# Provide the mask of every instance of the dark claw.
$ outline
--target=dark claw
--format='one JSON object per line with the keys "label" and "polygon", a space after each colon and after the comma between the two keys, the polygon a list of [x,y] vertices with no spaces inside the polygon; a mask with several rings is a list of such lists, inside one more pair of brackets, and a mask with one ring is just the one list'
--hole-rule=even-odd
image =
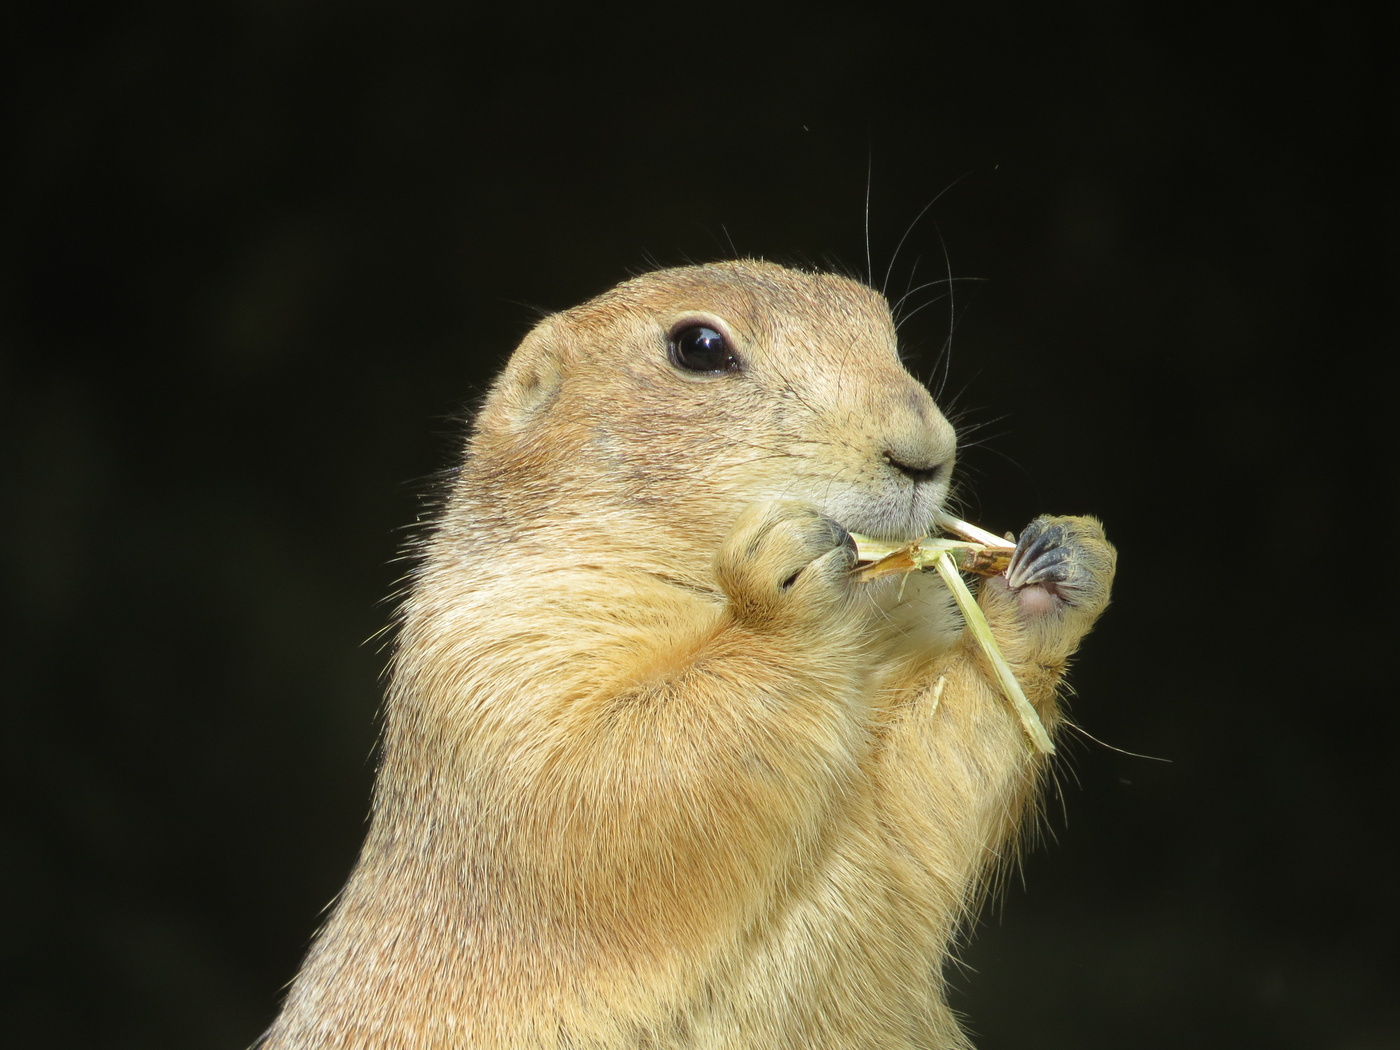
{"label": "dark claw", "polygon": [[1068,554],[1061,548],[1056,548],[1040,555],[1027,565],[1023,565],[1017,575],[1016,581],[1012,586],[1021,587],[1035,584],[1062,583],[1071,575]]}
{"label": "dark claw", "polygon": [[1037,519],[1028,526],[1021,536],[1006,574],[1009,585],[1015,589],[1037,583],[1062,581],[1068,574],[1067,555],[1063,545],[1069,536],[1065,524]]}
{"label": "dark claw", "polygon": [[[1073,612],[1095,618],[1106,604],[1116,561],[1116,552],[1106,541],[1098,521],[1092,518],[1041,516],[1029,524],[1022,533],[1005,574],[1005,580],[1010,592],[1021,594],[1024,613],[1045,623],[1044,617],[1053,610],[1057,614]],[[1036,588],[1044,589],[1045,595],[1033,593]]]}
{"label": "dark claw", "polygon": [[856,543],[850,532],[841,524],[833,520],[832,523],[838,531],[839,535],[837,542],[834,546],[844,546],[850,553],[853,563],[858,555],[858,548]]}
{"label": "dark claw", "polygon": [[[855,564],[858,553],[857,545],[850,533],[843,525],[833,519],[823,518],[819,523],[824,526],[825,538],[825,545],[830,549],[844,548],[848,553],[848,561],[851,566]],[[783,582],[781,586],[784,591],[790,589],[808,566],[804,566]]]}

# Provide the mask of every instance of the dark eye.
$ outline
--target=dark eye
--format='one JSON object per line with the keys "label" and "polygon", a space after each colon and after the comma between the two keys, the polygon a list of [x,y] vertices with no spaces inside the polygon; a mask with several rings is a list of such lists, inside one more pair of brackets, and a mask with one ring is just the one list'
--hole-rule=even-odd
{"label": "dark eye", "polygon": [[673,333],[669,343],[670,358],[676,366],[687,371],[702,373],[719,373],[738,370],[739,363],[724,336],[713,328],[702,325],[690,325]]}

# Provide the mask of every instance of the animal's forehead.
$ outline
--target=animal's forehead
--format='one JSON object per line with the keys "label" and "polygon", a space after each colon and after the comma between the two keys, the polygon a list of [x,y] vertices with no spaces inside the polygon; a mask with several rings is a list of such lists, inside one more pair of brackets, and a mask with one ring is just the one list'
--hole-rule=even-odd
{"label": "animal's forehead", "polygon": [[874,334],[892,329],[888,305],[880,295],[864,285],[839,276],[791,270],[768,263],[740,262],[658,271],[624,283],[596,303],[628,306],[629,311],[665,320],[684,313],[713,314],[736,328],[750,332],[812,328],[823,330],[848,329]]}

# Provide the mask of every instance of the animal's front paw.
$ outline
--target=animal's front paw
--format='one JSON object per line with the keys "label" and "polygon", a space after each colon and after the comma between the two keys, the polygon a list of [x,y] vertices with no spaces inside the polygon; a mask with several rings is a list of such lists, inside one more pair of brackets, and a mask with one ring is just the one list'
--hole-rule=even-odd
{"label": "animal's front paw", "polygon": [[857,557],[854,541],[842,526],[807,503],[774,501],[751,505],[741,515],[716,557],[715,572],[736,617],[749,622],[806,620],[831,616],[850,604],[854,586],[850,573]]}
{"label": "animal's front paw", "polygon": [[1041,516],[1033,521],[1018,538],[1017,546],[1005,575],[1009,587],[1016,592],[1027,615],[1055,614],[1067,609],[1097,615],[1107,603],[1117,552],[1107,543],[1101,523],[1091,518]]}
{"label": "animal's front paw", "polygon": [[1016,617],[1037,641],[1057,648],[1072,647],[1087,632],[1108,603],[1116,562],[1116,551],[1106,540],[1101,523],[1091,517],[1038,517],[1022,533],[1005,576],[986,581],[984,603],[1014,601]]}

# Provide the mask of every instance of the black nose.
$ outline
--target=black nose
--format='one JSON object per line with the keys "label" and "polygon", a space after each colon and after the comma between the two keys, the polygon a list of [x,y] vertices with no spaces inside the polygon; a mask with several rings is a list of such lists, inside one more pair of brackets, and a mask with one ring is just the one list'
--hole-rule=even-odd
{"label": "black nose", "polygon": [[906,462],[893,452],[887,451],[884,454],[885,461],[915,482],[936,482],[945,475],[948,465],[946,461],[940,461],[935,463],[913,462]]}

